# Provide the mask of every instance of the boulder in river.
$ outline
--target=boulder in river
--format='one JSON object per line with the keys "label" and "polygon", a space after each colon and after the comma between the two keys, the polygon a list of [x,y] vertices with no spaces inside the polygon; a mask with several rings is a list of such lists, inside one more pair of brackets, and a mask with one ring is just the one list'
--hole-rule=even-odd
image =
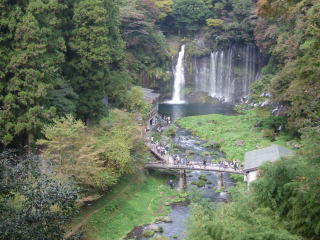
{"label": "boulder in river", "polygon": [[169,216],[161,216],[156,218],[155,222],[160,222],[171,223],[172,221],[171,217]]}
{"label": "boulder in river", "polygon": [[155,233],[155,231],[151,229],[147,228],[149,229],[147,229],[143,232],[143,236],[146,237],[152,237]]}
{"label": "boulder in river", "polygon": [[158,226],[154,224],[150,225],[147,229],[151,230],[155,232],[159,232],[159,233],[163,232],[163,227],[162,226]]}

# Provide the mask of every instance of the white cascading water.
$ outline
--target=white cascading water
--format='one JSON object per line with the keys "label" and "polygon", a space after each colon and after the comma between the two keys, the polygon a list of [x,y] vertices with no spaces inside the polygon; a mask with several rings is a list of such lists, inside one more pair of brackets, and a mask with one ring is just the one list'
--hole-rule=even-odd
{"label": "white cascading water", "polygon": [[174,86],[172,100],[169,101],[169,103],[176,104],[184,103],[184,93],[185,81],[184,62],[185,45],[182,45],[178,56],[178,60],[175,68],[174,75]]}
{"label": "white cascading water", "polygon": [[195,59],[195,64],[193,65],[195,89],[196,92],[207,92],[210,96],[225,100],[226,101],[232,101],[236,99],[240,99],[248,95],[250,85],[258,79],[260,70],[258,59],[258,55],[254,46],[246,45],[248,46],[238,47],[233,46],[227,49],[213,52],[209,56]]}

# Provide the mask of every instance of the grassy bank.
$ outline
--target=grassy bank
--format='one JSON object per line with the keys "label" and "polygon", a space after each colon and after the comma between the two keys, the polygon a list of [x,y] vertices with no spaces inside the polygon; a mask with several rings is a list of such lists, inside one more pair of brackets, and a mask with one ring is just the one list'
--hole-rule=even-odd
{"label": "grassy bank", "polygon": [[[86,235],[85,239],[114,240],[112,239],[118,240],[122,238],[135,227],[154,222],[156,217],[168,215],[170,208],[165,204],[177,198],[178,194],[175,190],[170,190],[167,184],[168,177],[157,174],[153,174],[148,177],[141,175],[142,174],[124,178],[112,193],[100,200],[90,209],[94,213],[89,215],[85,227]],[[87,215],[85,212],[90,210],[85,209],[79,217],[79,220]]]}
{"label": "grassy bank", "polygon": [[230,160],[238,159],[242,162],[244,158],[244,153],[255,149],[269,146],[273,144],[278,144],[286,147],[290,147],[286,143],[290,138],[290,136],[283,134],[276,137],[275,141],[271,142],[269,138],[264,138],[261,129],[255,128],[254,125],[259,121],[268,117],[270,112],[259,110],[251,110],[242,115],[229,116],[214,114],[199,116],[186,117],[179,120],[177,122],[179,126],[189,130],[194,134],[198,136],[209,144],[213,142],[218,143],[225,154],[227,159]]}

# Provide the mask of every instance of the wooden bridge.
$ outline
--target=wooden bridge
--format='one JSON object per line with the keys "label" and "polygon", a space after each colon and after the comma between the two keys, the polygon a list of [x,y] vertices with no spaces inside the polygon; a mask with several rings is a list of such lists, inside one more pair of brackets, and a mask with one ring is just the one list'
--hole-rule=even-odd
{"label": "wooden bridge", "polygon": [[205,166],[201,164],[198,162],[194,162],[190,161],[189,164],[174,164],[174,158],[170,155],[169,154],[163,155],[159,154],[156,148],[155,144],[148,143],[147,145],[152,153],[161,161],[147,163],[144,168],[151,169],[161,169],[182,170],[193,170],[210,171],[219,172],[223,173],[223,172],[243,175],[244,173],[241,169],[237,170],[233,170],[235,169],[230,167],[227,168],[221,167],[217,164],[211,164],[209,163]]}
{"label": "wooden bridge", "polygon": [[221,168],[218,166],[214,164],[210,164],[205,166],[204,165],[196,164],[195,162],[191,164],[187,165],[181,164],[169,164],[161,162],[156,162],[152,163],[147,163],[145,166],[145,168],[150,169],[161,169],[180,170],[197,170],[206,171],[223,172],[243,175],[244,174],[242,170],[235,170],[232,168]]}

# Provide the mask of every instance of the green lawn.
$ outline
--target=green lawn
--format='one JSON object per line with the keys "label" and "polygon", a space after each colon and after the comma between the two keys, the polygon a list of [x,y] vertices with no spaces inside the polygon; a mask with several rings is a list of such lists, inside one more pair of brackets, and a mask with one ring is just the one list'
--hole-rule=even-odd
{"label": "green lawn", "polygon": [[89,217],[87,225],[86,224],[87,239],[111,240],[113,239],[117,240],[121,239],[136,226],[139,226],[153,222],[157,216],[164,216],[168,214],[171,208],[164,204],[177,198],[178,194],[175,190],[171,190],[167,185],[167,178],[165,177],[154,176],[146,177],[141,176],[137,177],[128,178],[126,183],[121,183],[118,191],[102,201],[98,203],[100,207],[99,211]]}
{"label": "green lawn", "polygon": [[250,110],[246,114],[233,116],[229,116],[214,114],[199,116],[186,117],[176,121],[179,126],[189,130],[195,135],[199,136],[202,139],[209,143],[212,142],[216,142],[220,144],[221,150],[225,153],[228,160],[232,160],[237,159],[243,162],[245,152],[272,145],[273,144],[278,144],[286,147],[290,147],[285,142],[289,140],[290,136],[283,134],[277,137],[276,141],[272,142],[268,139],[262,137],[262,131],[254,127],[255,123],[260,120],[269,116],[268,111],[254,110]]}

